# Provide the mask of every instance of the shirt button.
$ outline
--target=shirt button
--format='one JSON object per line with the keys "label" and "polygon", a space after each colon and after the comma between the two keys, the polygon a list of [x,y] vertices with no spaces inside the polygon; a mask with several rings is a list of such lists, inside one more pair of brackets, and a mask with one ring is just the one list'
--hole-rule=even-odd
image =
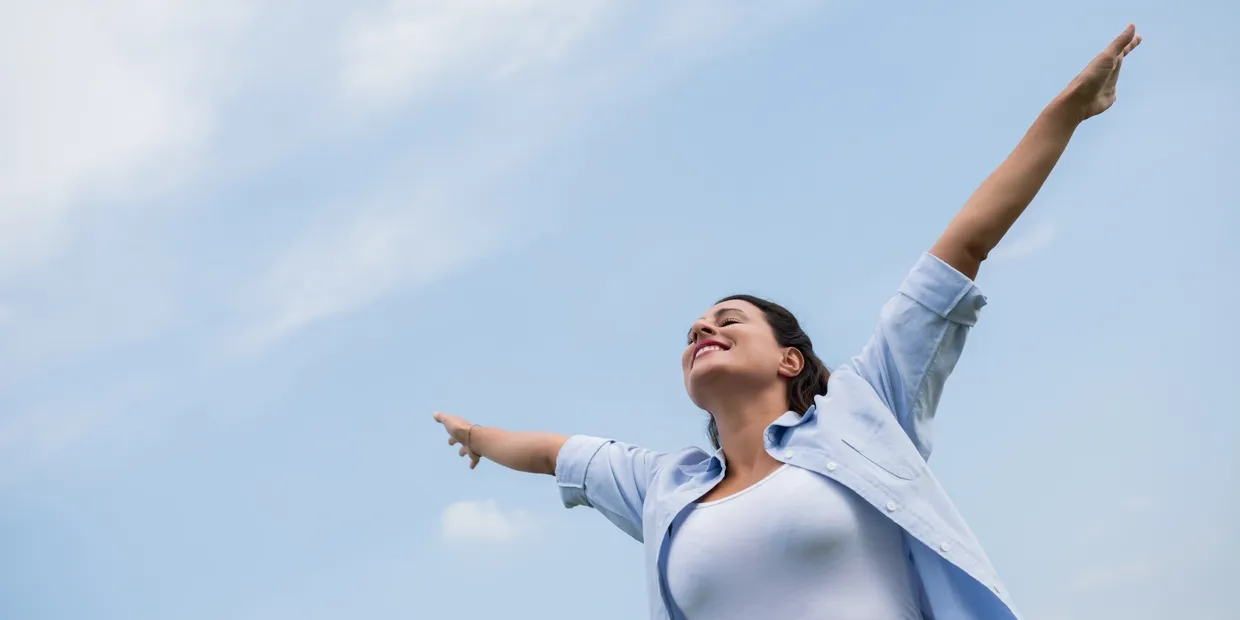
{"label": "shirt button", "polygon": [[898,506],[897,505],[894,501],[889,501],[886,505],[886,507],[887,511],[892,512],[896,510]]}
{"label": "shirt button", "polygon": [[826,469],[829,471],[835,471],[838,465],[834,462],[828,462],[826,465]]}
{"label": "shirt button", "polygon": [[945,553],[949,551],[951,547],[951,545],[947,542],[942,542],[939,547],[941,551]]}

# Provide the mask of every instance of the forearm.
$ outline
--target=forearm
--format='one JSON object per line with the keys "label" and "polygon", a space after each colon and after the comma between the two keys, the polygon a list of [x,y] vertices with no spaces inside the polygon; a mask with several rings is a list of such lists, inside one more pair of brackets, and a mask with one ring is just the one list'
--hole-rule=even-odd
{"label": "forearm", "polygon": [[564,435],[541,432],[511,431],[485,426],[475,426],[469,434],[469,449],[475,454],[517,471],[554,475],[558,453],[568,438]]}
{"label": "forearm", "polygon": [[1064,151],[1081,119],[1060,97],[1051,103],[1040,115],[1017,146],[998,168],[983,182],[966,203],[931,250],[933,254],[970,278],[975,278],[981,263],[996,246],[1040,190]]}

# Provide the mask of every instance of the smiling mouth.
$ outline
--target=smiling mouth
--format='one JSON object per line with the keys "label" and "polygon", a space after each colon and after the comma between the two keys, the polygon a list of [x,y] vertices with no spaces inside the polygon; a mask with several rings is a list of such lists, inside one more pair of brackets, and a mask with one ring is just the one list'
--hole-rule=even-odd
{"label": "smiling mouth", "polygon": [[695,360],[701,357],[710,353],[726,350],[722,346],[718,345],[708,345],[697,350],[694,355]]}

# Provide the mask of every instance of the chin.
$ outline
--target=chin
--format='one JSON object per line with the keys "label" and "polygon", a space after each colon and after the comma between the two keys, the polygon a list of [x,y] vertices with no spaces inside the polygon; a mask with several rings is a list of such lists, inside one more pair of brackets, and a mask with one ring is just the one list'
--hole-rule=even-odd
{"label": "chin", "polygon": [[686,381],[690,383],[713,377],[717,375],[724,375],[729,374],[728,369],[726,364],[718,363],[713,360],[705,359],[697,362],[686,371]]}
{"label": "chin", "polygon": [[686,374],[685,380],[686,388],[691,399],[700,406],[701,396],[717,391],[719,386],[729,384],[729,378],[736,374],[729,371],[726,365],[718,364],[703,364],[690,368]]}

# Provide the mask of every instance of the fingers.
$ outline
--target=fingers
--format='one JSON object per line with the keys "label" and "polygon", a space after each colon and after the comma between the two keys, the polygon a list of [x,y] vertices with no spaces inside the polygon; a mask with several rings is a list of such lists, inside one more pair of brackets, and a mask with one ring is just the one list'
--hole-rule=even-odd
{"label": "fingers", "polygon": [[1126,45],[1122,52],[1123,57],[1127,55],[1141,43],[1142,38],[1139,34],[1133,38],[1133,40]]}
{"label": "fingers", "polygon": [[480,456],[469,451],[466,447],[463,446],[459,449],[458,454],[463,457],[468,456],[470,462],[468,467],[472,470],[477,466],[481,458]]}
{"label": "fingers", "polygon": [[452,446],[461,444],[457,454],[462,457],[468,456],[470,461],[469,466],[471,470],[477,467],[481,458],[479,455],[473,453],[466,447],[462,441],[451,435],[454,429],[448,425],[452,416],[439,412],[434,412],[433,417],[435,421],[442,424],[449,430],[448,445]]}
{"label": "fingers", "polygon": [[1135,25],[1129,24],[1125,30],[1115,39],[1111,43],[1107,49],[1107,53],[1114,56],[1121,56],[1127,52],[1129,44],[1134,41],[1136,36],[1135,31]]}

